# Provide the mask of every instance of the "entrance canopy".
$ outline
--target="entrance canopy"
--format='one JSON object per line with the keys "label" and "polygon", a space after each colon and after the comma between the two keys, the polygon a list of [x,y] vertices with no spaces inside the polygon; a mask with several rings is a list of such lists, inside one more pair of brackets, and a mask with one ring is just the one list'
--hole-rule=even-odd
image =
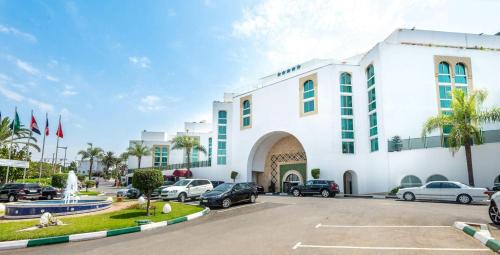
{"label": "entrance canopy", "polygon": [[190,170],[184,169],[178,169],[174,170],[172,175],[177,177],[181,177],[188,178],[192,177],[192,172]]}

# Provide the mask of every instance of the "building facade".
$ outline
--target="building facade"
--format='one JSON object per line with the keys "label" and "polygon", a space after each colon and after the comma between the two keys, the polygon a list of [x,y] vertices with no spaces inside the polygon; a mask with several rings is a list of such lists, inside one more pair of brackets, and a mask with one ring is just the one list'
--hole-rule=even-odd
{"label": "building facade", "polygon": [[[500,88],[495,71],[500,64],[500,36],[399,29],[366,53],[342,61],[330,60],[313,60],[287,68],[261,79],[258,86],[242,93],[226,94],[223,102],[214,101],[212,123],[205,136],[200,136],[200,141],[212,150],[209,156],[212,165],[191,170],[196,177],[230,181],[230,171],[238,171],[237,181],[254,181],[269,189],[281,191],[288,182],[301,182],[312,178],[311,169],[320,168],[321,178],[335,180],[345,193],[360,193],[385,192],[397,186],[412,186],[432,180],[448,179],[467,183],[467,170],[463,148],[453,155],[445,145],[441,132],[446,136],[447,130],[437,131],[426,139],[421,138],[422,125],[430,117],[441,113],[447,114],[451,109],[451,97],[449,93],[454,88],[470,91],[474,89],[484,89],[490,92],[484,106],[500,106]],[[486,143],[472,147],[474,172],[477,186],[490,187],[496,182],[500,182],[500,161],[495,159],[500,153],[500,123],[489,123],[482,126]],[[402,139],[400,143],[391,142],[396,135]]]}

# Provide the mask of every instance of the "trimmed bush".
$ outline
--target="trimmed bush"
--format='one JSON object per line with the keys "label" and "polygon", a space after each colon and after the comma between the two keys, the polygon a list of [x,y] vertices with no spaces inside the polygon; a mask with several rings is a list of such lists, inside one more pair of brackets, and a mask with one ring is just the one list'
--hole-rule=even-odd
{"label": "trimmed bush", "polygon": [[160,170],[152,169],[140,169],[135,171],[133,177],[132,181],[133,187],[139,189],[142,193],[146,195],[147,199],[147,216],[149,216],[151,194],[156,188],[160,187],[163,183],[163,176]]}
{"label": "trimmed bush", "polygon": [[51,185],[54,187],[59,188],[64,188],[66,184],[68,176],[68,174],[63,173],[60,173],[52,175]]}
{"label": "trimmed bush", "polygon": [[83,182],[85,181],[86,177],[86,175],[77,175],[77,177],[78,181]]}
{"label": "trimmed bush", "polygon": [[233,171],[232,171],[230,175],[230,177],[233,181],[234,183],[235,181],[236,177],[237,179],[238,173],[239,172]]}
{"label": "trimmed bush", "polygon": [[320,169],[316,168],[311,170],[311,174],[314,179],[319,179],[320,177]]}
{"label": "trimmed bush", "polygon": [[[24,183],[40,183],[41,186],[49,186],[51,183],[51,178],[40,178],[42,179],[36,178],[32,178],[30,179],[26,179],[25,178]],[[23,183],[23,180],[21,179],[16,180],[17,183]]]}
{"label": "trimmed bush", "polygon": [[94,180],[88,180],[84,182],[86,188],[86,192],[88,192],[88,188],[90,188],[95,187],[96,183]]}
{"label": "trimmed bush", "polygon": [[401,187],[399,186],[398,186],[394,188],[389,192],[390,195],[394,195],[397,194],[397,193]]}

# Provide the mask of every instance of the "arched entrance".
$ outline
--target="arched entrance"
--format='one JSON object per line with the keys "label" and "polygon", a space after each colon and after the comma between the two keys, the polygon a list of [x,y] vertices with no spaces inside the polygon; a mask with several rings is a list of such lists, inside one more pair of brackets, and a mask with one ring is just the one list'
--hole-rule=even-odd
{"label": "arched entrance", "polygon": [[343,180],[344,194],[356,194],[358,193],[357,186],[357,177],[355,172],[351,170],[349,170],[345,172],[344,171]]}
{"label": "arched entrance", "polygon": [[[307,162],[306,154],[302,145],[296,137],[289,133],[281,131],[276,131],[267,134],[260,138],[255,144],[250,152],[248,163],[249,176],[252,176],[253,181],[263,186],[266,191],[271,192],[286,192],[290,185],[296,185],[300,182],[304,182],[307,178],[307,172],[306,168]],[[287,187],[283,186],[286,181]]]}

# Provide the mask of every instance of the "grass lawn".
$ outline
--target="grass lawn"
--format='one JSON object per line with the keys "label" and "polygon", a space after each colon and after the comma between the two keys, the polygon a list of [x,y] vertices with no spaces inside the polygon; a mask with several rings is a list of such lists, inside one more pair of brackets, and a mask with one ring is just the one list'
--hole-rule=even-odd
{"label": "grass lawn", "polygon": [[78,192],[78,195],[82,195],[95,196],[99,195],[102,192],[96,191],[82,191]]}
{"label": "grass lawn", "polygon": [[19,230],[34,226],[39,222],[38,220],[22,221],[16,222],[0,223],[0,241],[17,240],[38,238],[89,232],[108,230],[127,227],[137,226],[136,220],[143,219],[149,219],[154,222],[169,220],[198,212],[204,209],[197,206],[187,205],[179,203],[170,203],[173,212],[166,214],[160,212],[166,202],[161,202],[151,203],[157,207],[157,212],[155,216],[146,217],[146,211],[143,209],[130,208],[118,211],[107,213],[85,216],[61,218],[62,222],[69,225],[51,227],[29,231],[19,231]]}

